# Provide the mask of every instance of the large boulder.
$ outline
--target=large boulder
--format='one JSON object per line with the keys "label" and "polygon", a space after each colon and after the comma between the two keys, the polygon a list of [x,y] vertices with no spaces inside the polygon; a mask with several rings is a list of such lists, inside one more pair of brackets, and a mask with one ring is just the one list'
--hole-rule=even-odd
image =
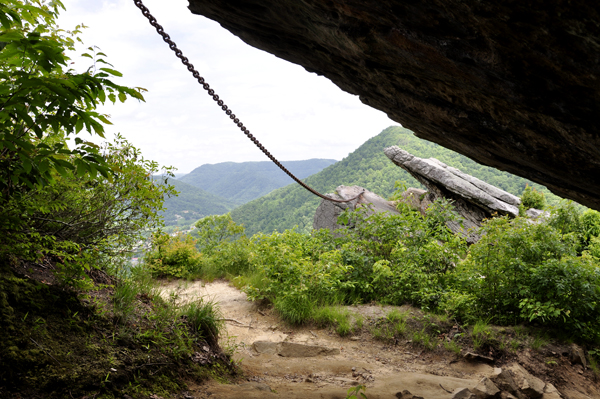
{"label": "large boulder", "polygon": [[[419,158],[396,146],[384,149],[385,154],[394,163],[407,171],[428,189],[427,195],[421,194],[423,200],[430,203],[439,198],[451,199],[456,210],[463,219],[461,223],[449,222],[449,227],[455,232],[467,233],[471,229],[475,229],[479,227],[484,219],[497,215],[518,216],[520,200],[518,197],[447,165],[433,158],[425,159]],[[471,234],[468,239],[475,242],[478,238],[477,234]],[[413,195],[411,202],[416,201]]]}
{"label": "large boulder", "polygon": [[511,374],[519,392],[523,394],[528,398],[532,399],[541,398],[544,394],[545,382],[532,375],[519,364],[517,363],[513,363],[506,367],[506,368]]}
{"label": "large boulder", "polygon": [[[429,205],[438,199],[442,198],[452,201],[455,211],[460,215],[461,221],[447,221],[448,227],[455,233],[461,234],[472,244],[480,238],[477,231],[484,219],[499,215],[518,216],[520,199],[509,193],[449,166],[433,158],[423,159],[415,156],[394,145],[385,149],[385,153],[392,162],[406,170],[429,190],[409,188],[402,195],[402,201],[425,214]],[[333,231],[342,227],[337,222],[339,215],[347,208],[365,207],[369,213],[382,212],[399,213],[394,202],[388,201],[374,193],[357,186],[339,186],[334,194],[326,194],[333,199],[347,200],[358,197],[348,202],[340,203],[322,200],[314,215],[313,229],[327,228]]]}
{"label": "large boulder", "polygon": [[326,228],[332,231],[343,227],[336,222],[341,213],[348,208],[355,209],[360,206],[365,207],[369,213],[380,212],[385,212],[398,213],[394,203],[385,199],[370,191],[364,189],[358,186],[342,186],[336,187],[336,192],[331,194],[326,195],[334,199],[347,200],[355,197],[360,194],[358,198],[348,202],[340,203],[324,200],[322,200],[314,215],[313,228],[318,229]]}
{"label": "large boulder", "polygon": [[343,90],[359,96],[363,103],[385,112],[393,120],[414,131],[416,135],[454,150],[484,164],[522,176],[545,185],[554,193],[600,210],[600,126],[596,121],[600,111],[600,31],[600,9],[596,0],[552,0],[535,2],[462,0],[238,0],[189,0],[189,10],[216,21],[245,42],[328,78]]}

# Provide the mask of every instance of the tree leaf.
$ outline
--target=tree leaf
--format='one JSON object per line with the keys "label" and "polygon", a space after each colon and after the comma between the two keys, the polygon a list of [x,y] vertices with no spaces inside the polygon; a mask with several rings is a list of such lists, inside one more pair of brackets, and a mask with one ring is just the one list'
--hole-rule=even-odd
{"label": "tree leaf", "polygon": [[114,76],[121,77],[123,76],[122,73],[116,70],[109,68],[102,67],[104,68],[99,68],[99,69],[108,73]]}

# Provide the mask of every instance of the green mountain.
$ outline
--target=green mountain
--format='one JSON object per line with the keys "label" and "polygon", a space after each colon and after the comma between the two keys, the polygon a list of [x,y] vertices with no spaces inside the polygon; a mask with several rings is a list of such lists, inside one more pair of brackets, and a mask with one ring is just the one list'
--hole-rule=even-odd
{"label": "green mountain", "polygon": [[179,193],[178,197],[165,198],[164,206],[166,210],[162,212],[166,226],[183,225],[188,225],[205,216],[212,215],[223,214],[228,212],[235,207],[234,203],[228,200],[176,179],[169,179],[168,183],[174,186]]}
{"label": "green mountain", "polygon": [[[518,176],[481,165],[470,159],[434,143],[417,138],[411,131],[397,126],[388,128],[366,142],[347,157],[304,180],[308,184],[319,192],[332,193],[338,185],[358,185],[387,198],[393,193],[395,181],[404,181],[410,187],[422,187],[419,183],[407,172],[393,164],[383,153],[384,148],[396,145],[419,157],[426,158],[432,157],[511,193],[520,196],[527,184],[531,185],[544,192],[549,203],[557,202],[558,198],[543,187]],[[269,233],[273,231],[283,231],[297,226],[302,231],[311,231],[314,213],[321,199],[311,194],[296,184],[291,184],[241,206],[231,212],[234,221],[244,224],[249,235],[259,232]]]}
{"label": "green mountain", "polygon": [[[239,205],[263,196],[275,189],[285,186],[294,181],[269,160],[263,162],[247,162],[239,163],[229,162],[214,164],[205,164],[195,169],[190,173],[180,178],[179,181],[198,187],[208,192],[227,199]],[[331,159],[308,159],[310,160],[281,162],[285,167],[301,179],[305,178],[322,170],[337,161]]]}

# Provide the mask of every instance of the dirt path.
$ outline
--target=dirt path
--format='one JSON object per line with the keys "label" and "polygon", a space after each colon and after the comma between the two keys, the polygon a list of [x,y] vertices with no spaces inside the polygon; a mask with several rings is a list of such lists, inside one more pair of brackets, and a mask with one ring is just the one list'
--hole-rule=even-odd
{"label": "dirt path", "polygon": [[[246,299],[246,295],[222,280],[205,285],[201,282],[188,283],[174,282],[165,284],[165,293],[175,293],[183,300],[193,300],[198,297],[207,297],[218,303],[226,322],[228,336],[221,337],[221,346],[236,346],[234,359],[240,363],[246,379],[245,383],[234,385],[219,384],[215,382],[194,388],[190,393],[198,397],[225,398],[345,398],[347,389],[358,384],[366,385],[369,399],[382,398],[411,397],[407,394],[396,396],[407,389],[411,394],[429,399],[450,399],[453,395],[448,392],[463,387],[473,388],[483,377],[492,374],[492,367],[481,363],[470,363],[460,360],[452,353],[424,353],[405,343],[390,345],[372,339],[370,334],[342,338],[325,329],[287,327],[269,310],[260,310]],[[329,349],[333,352],[310,357],[285,357],[301,355],[308,348],[293,344],[316,346]],[[368,316],[383,316],[386,310],[379,306],[363,306],[352,309]]]}

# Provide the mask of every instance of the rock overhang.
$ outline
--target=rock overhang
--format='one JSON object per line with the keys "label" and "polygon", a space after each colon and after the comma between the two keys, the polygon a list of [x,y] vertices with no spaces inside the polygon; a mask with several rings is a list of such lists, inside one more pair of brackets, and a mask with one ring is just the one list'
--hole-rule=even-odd
{"label": "rock overhang", "polygon": [[520,2],[482,2],[474,0],[237,0],[233,1],[189,0],[190,10],[214,20],[249,44],[304,67],[309,71],[324,75],[345,91],[359,95],[364,103],[385,112],[394,120],[414,131],[417,136],[433,141],[468,156],[481,163],[522,176],[545,185],[554,193],[600,210],[600,129],[595,120],[600,114],[600,9],[594,1],[572,1],[552,0],[532,4]]}

